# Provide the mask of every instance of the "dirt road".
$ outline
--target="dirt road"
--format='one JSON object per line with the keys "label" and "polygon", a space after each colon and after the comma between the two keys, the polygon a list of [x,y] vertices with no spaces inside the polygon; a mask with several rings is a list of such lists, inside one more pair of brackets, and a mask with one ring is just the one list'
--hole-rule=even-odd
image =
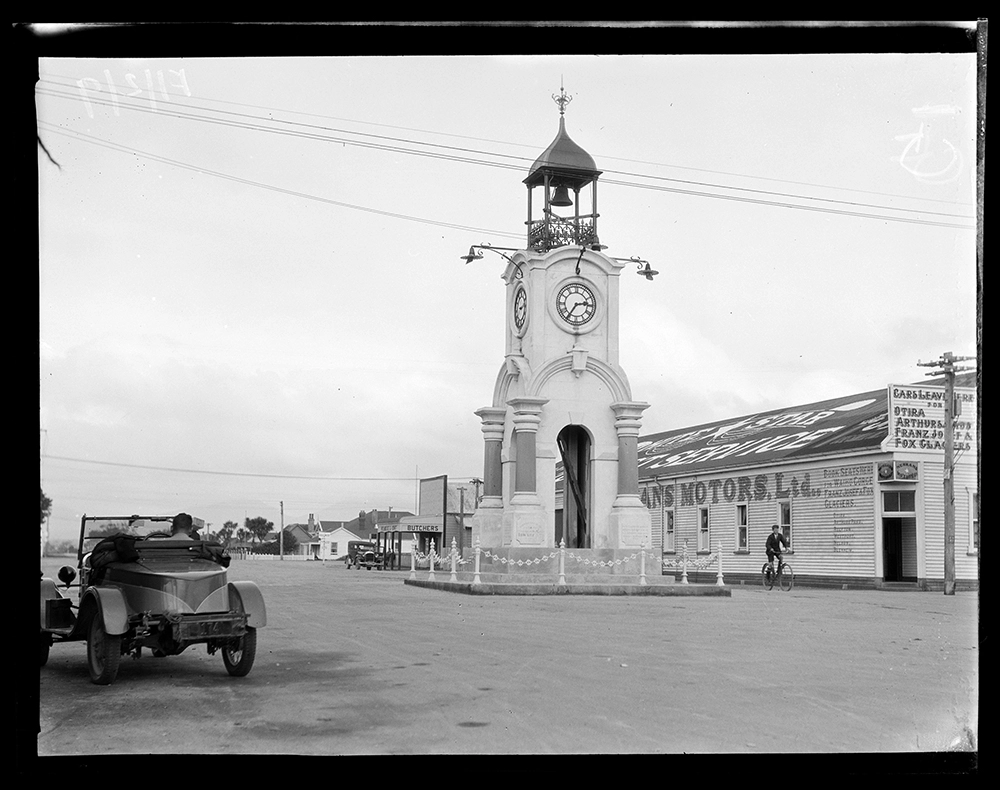
{"label": "dirt road", "polygon": [[[348,570],[340,563],[233,561],[229,577],[258,582],[268,606],[268,625],[259,632],[257,663],[248,678],[229,678],[218,655],[210,657],[200,645],[177,657],[125,659],[114,685],[99,688],[88,681],[84,643],[55,645],[41,674],[39,755],[87,755],[121,753],[270,754],[502,754],[822,752],[919,752],[972,748],[978,729],[978,594],[797,590],[787,593],[735,586],[732,598],[478,597],[404,586],[407,573]],[[47,560],[47,574],[64,561]]]}

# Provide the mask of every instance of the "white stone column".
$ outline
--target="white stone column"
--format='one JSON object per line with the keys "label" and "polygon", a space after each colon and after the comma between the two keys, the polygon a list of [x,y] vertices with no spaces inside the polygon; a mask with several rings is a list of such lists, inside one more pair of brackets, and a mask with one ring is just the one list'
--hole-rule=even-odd
{"label": "white stone column", "polygon": [[537,490],[536,437],[544,405],[548,402],[548,398],[526,397],[511,398],[508,403],[513,410],[513,421],[515,450],[514,491],[508,506],[504,511],[503,526],[503,540],[505,545],[516,545],[537,546],[546,545],[550,530],[546,529],[545,514]]}
{"label": "white stone column", "polygon": [[611,546],[618,548],[652,546],[652,532],[651,519],[647,509],[639,497],[637,443],[641,425],[642,412],[650,406],[646,402],[616,402],[610,406],[615,415],[615,426],[618,437],[618,456],[617,495],[611,510],[609,527]]}
{"label": "white stone column", "polygon": [[484,438],[484,494],[472,519],[473,542],[478,541],[481,546],[493,547],[501,545],[503,505],[502,492],[502,452],[506,407],[484,407],[474,413],[481,418]]}

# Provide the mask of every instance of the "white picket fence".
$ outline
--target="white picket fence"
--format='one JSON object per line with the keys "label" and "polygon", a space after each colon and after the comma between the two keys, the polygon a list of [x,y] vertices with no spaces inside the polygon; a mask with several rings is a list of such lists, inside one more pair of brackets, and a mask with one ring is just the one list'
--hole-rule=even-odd
{"label": "white picket fence", "polygon": [[[277,555],[242,553],[234,553],[230,556],[234,559],[260,561],[282,561],[281,557]],[[311,555],[292,555],[286,554],[283,561],[313,561],[315,558]]]}
{"label": "white picket fence", "polygon": [[[631,556],[610,561],[598,561],[578,556],[571,550],[567,551],[565,540],[561,540],[559,546],[553,551],[530,560],[511,561],[493,554],[487,549],[482,549],[477,538],[474,545],[474,565],[472,585],[481,584],[480,574],[481,558],[484,554],[490,559],[506,564],[536,564],[556,560],[558,565],[558,584],[566,584],[566,559],[589,565],[619,565],[634,562],[638,564],[639,585],[647,585],[646,562],[648,557],[652,566],[656,565],[655,555],[643,546]],[[454,538],[449,552],[439,554],[432,539],[428,554],[411,551],[410,580],[416,580],[417,562],[426,560],[428,564],[427,581],[436,581],[435,568],[450,568],[449,582],[457,582],[458,567],[470,564],[470,559],[460,557]],[[716,586],[725,587],[722,564],[722,543],[718,540],[716,552],[699,560],[689,560],[686,540],[680,558],[676,560],[662,558],[662,569],[680,568],[682,572],[681,584],[688,584],[688,568],[702,570],[714,565],[716,569]]]}

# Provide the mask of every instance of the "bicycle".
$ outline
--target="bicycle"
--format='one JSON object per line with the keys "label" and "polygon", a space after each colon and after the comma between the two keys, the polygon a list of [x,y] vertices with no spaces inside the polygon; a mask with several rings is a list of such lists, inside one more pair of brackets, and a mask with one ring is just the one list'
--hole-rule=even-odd
{"label": "bicycle", "polygon": [[788,591],[792,589],[794,579],[794,575],[791,566],[780,559],[777,571],[773,570],[769,562],[765,562],[762,568],[762,581],[764,588],[771,591],[776,581],[782,591]]}

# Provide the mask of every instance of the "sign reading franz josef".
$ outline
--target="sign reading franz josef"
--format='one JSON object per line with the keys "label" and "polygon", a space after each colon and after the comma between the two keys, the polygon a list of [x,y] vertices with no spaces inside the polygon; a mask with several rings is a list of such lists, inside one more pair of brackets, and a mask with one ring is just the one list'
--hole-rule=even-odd
{"label": "sign reading franz josef", "polygon": [[[886,450],[943,452],[945,440],[945,390],[944,386],[890,385],[888,389],[889,409],[889,429]],[[956,407],[954,414],[954,447],[956,452],[974,451],[977,443],[976,393],[974,389],[956,387],[954,391]]]}

